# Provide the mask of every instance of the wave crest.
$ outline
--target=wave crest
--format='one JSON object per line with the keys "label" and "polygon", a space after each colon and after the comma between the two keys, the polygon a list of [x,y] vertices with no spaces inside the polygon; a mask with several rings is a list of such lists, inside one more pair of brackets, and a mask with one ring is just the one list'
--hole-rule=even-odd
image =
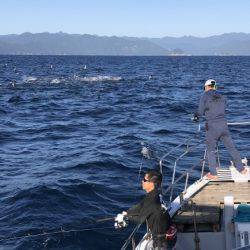
{"label": "wave crest", "polygon": [[27,83],[34,82],[37,80],[37,77],[32,76],[28,76],[24,75],[22,78],[23,82]]}
{"label": "wave crest", "polygon": [[89,76],[84,77],[74,76],[75,79],[79,81],[88,82],[100,82],[115,81],[115,82],[118,81],[122,80],[122,77],[118,76],[104,76],[100,75],[98,76]]}

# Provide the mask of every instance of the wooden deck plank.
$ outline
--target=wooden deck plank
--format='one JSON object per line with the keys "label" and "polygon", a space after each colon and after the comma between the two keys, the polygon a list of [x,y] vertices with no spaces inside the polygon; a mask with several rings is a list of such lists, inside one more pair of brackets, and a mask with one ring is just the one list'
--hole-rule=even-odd
{"label": "wooden deck plank", "polygon": [[[197,224],[204,224],[206,223],[219,224],[220,217],[221,215],[221,211],[220,207],[224,202],[224,196],[229,195],[233,195],[235,203],[243,203],[247,202],[250,203],[250,182],[241,183],[229,182],[211,182],[204,187],[197,193],[192,197],[192,201],[196,204],[196,210]],[[193,213],[192,208],[187,206],[183,211],[180,211],[175,215],[173,219],[176,224],[183,225],[191,225],[193,222]]]}
{"label": "wooden deck plank", "polygon": [[193,197],[193,201],[200,204],[201,203],[207,204],[212,203],[212,204],[219,203],[223,203],[224,201],[224,196],[228,195],[232,195],[234,198],[235,202],[250,202],[250,182],[243,183],[225,182],[213,182],[206,186],[199,192]]}

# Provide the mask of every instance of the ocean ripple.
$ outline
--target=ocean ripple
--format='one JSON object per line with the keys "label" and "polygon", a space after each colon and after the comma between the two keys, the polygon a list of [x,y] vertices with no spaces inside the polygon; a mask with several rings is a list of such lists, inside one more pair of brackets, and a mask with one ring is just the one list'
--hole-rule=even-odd
{"label": "ocean ripple", "polygon": [[[250,90],[249,57],[111,57],[61,56],[1,56],[0,71],[0,115],[1,119],[0,142],[0,164],[1,168],[0,181],[0,232],[1,238],[51,231],[90,228],[89,231],[67,233],[15,240],[0,241],[0,249],[83,249],[88,250],[105,249],[119,249],[132,229],[132,225],[122,231],[114,231],[112,220],[102,224],[92,224],[96,219],[113,216],[136,203],[142,195],[139,170],[142,166],[141,176],[146,169],[157,167],[159,158],[187,137],[194,136],[197,132],[197,124],[193,124],[190,118],[197,107],[200,95],[202,94],[204,81],[209,78],[216,78],[219,89],[228,98],[228,121],[248,121],[250,117],[250,107],[249,98]],[[236,145],[243,156],[249,158],[249,128],[244,126],[235,126],[230,129]],[[197,152],[193,152],[178,167],[177,176],[199,161],[205,146],[201,145]],[[170,182],[174,157],[179,152],[166,159],[164,171],[165,187]],[[221,164],[229,164],[228,154],[222,149],[221,154]],[[149,159],[142,158],[141,151],[143,145],[150,150]],[[201,131],[204,137],[204,125]],[[192,180],[198,173],[194,172]]]}

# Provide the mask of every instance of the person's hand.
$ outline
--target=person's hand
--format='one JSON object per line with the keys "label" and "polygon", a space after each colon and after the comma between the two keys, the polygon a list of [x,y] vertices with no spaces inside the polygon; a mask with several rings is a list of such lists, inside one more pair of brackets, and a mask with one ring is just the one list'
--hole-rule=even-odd
{"label": "person's hand", "polygon": [[127,226],[128,224],[125,219],[125,217],[127,214],[128,213],[123,211],[122,213],[117,214],[116,218],[115,216],[115,221],[114,225],[116,229],[123,228]]}
{"label": "person's hand", "polygon": [[198,122],[199,120],[199,116],[196,114],[194,114],[192,118],[193,123],[194,122]]}

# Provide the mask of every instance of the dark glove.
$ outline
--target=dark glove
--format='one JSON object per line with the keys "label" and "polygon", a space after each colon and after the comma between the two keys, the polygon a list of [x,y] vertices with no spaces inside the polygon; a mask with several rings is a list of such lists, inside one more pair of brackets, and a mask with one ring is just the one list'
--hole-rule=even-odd
{"label": "dark glove", "polygon": [[199,122],[199,116],[196,114],[195,113],[192,119],[193,122]]}

